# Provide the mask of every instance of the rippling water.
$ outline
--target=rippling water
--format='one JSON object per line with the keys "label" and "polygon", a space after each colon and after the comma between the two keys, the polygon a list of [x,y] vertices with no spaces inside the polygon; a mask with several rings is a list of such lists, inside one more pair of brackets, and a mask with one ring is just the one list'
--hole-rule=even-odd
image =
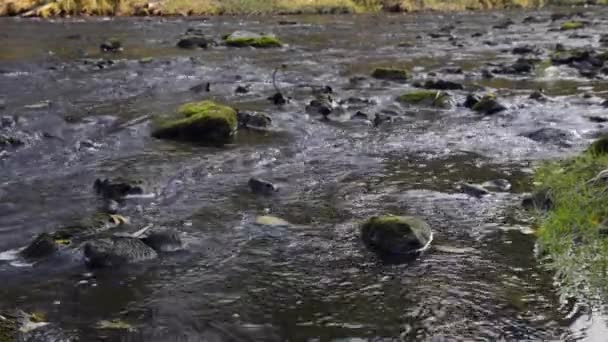
{"label": "rippling water", "polygon": [[[144,180],[154,198],[129,200],[125,212],[137,227],[150,223],[182,232],[188,245],[185,251],[163,255],[155,262],[90,273],[76,258],[61,258],[20,269],[0,260],[0,307],[42,311],[67,334],[88,341],[99,338],[116,341],[218,341],[573,340],[605,337],[601,314],[570,302],[561,303],[551,276],[535,258],[529,218],[517,209],[523,193],[530,188],[530,169],[536,161],[575,153],[604,127],[586,118],[606,113],[593,99],[579,97],[584,91],[605,98],[606,81],[590,81],[568,73],[556,77],[500,77],[487,81],[476,76],[482,63],[515,60],[507,51],[523,42],[548,49],[559,41],[569,46],[598,45],[597,38],[608,26],[605,9],[586,12],[594,25],[583,31],[587,38],[550,30],[557,23],[517,24],[504,31],[489,28],[506,16],[518,23],[529,13],[518,12],[441,15],[294,17],[295,26],[277,25],[281,18],[141,19],[61,19],[49,21],[0,19],[0,96],[7,104],[0,114],[21,116],[23,129],[33,134],[31,143],[0,159],[0,251],[24,246],[33,236],[94,212],[99,205],[91,186],[97,177],[129,176]],[[271,115],[277,131],[268,136],[242,131],[234,145],[221,149],[201,148],[150,139],[148,116],[170,111],[180,103],[209,97],[243,109],[264,110]],[[393,99],[411,86],[366,79],[355,82],[353,76],[366,76],[378,65],[397,65],[413,68],[418,78],[450,66],[461,66],[465,75],[443,75],[472,86],[489,86],[510,109],[504,114],[483,118],[459,106],[447,111],[405,109]],[[412,264],[385,265],[364,249],[357,233],[360,220],[381,213],[410,214],[425,217],[435,230],[436,246]],[[333,87],[337,98],[360,97],[374,100],[366,112],[398,112],[399,119],[376,128],[362,120],[321,121],[303,110],[313,96],[308,85]],[[178,36],[190,27],[199,27],[217,38],[236,29],[274,32],[289,45],[279,50],[213,49],[184,52],[173,47]],[[479,199],[460,193],[453,186],[460,181],[479,183],[503,177],[514,185],[510,193],[498,193]],[[122,38],[125,49],[114,66],[99,70],[81,59],[102,57],[97,49],[100,42],[109,37]],[[533,141],[520,135],[540,127],[558,127],[572,132],[572,145],[568,148]],[[271,179],[282,187],[277,196],[262,199],[249,193],[246,181],[253,175]],[[279,85],[293,100],[281,109],[264,100],[273,93],[271,72],[283,63],[288,69],[279,75]],[[134,325],[134,332],[96,330],[96,321],[120,318]],[[291,222],[290,227],[264,227],[254,224],[256,216],[268,213]],[[448,38],[432,39],[427,35],[450,23],[463,47],[454,46]],[[542,104],[528,99],[529,92],[541,86],[553,100]],[[211,82],[211,93],[196,94],[188,89],[202,82]],[[77,147],[84,138],[100,144],[94,151]],[[251,94],[234,95],[236,85],[251,85]],[[35,109],[23,107],[48,100],[51,105]],[[466,92],[454,92],[455,101],[462,102]],[[139,63],[142,57],[155,57],[151,63]],[[481,38],[470,38],[475,31],[485,33]],[[533,13],[548,18],[550,12]]]}

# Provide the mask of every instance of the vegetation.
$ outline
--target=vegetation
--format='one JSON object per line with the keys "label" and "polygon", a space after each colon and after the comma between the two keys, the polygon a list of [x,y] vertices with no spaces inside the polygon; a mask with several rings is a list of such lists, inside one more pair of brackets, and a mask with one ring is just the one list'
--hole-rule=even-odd
{"label": "vegetation", "polygon": [[[601,172],[608,169],[608,138],[597,140],[584,154],[572,159],[547,163],[540,167],[535,173],[535,183],[539,191],[548,191],[554,208],[546,213],[539,213],[538,230],[540,252],[551,260],[549,264],[555,268],[566,295],[580,294],[580,290],[602,290],[596,293],[608,293],[608,235],[608,207],[604,204],[608,203],[608,172]],[[587,298],[592,293],[586,293]]]}
{"label": "vegetation", "polygon": [[[348,12],[352,13],[386,11],[452,10],[464,10],[527,7],[537,7],[549,4],[582,4],[586,2],[582,0],[163,0],[159,1],[141,0],[0,0],[0,15],[13,15],[25,13],[31,16],[44,16],[81,14],[90,15],[196,15],[288,13],[341,13]],[[596,2],[606,4],[608,0],[599,0]]]}

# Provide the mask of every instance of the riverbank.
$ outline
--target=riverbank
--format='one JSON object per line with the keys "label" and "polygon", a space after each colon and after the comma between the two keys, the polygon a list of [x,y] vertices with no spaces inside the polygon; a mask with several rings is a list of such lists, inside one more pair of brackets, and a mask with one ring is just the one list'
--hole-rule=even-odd
{"label": "riverbank", "polygon": [[427,10],[452,11],[515,8],[535,8],[547,5],[581,5],[589,3],[600,4],[607,4],[608,0],[442,0],[283,0],[231,0],[227,1],[213,0],[167,0],[161,1],[137,0],[0,0],[0,16],[17,15],[46,17],[64,15],[104,15],[139,16],[214,15],[282,14],[301,14],[305,13],[320,14],[387,12],[405,12]]}
{"label": "riverbank", "polygon": [[535,181],[538,194],[542,193],[545,197],[543,201],[549,211],[540,216],[538,229],[539,243],[539,252],[548,259],[557,273],[556,279],[561,282],[565,296],[580,294],[581,290],[590,291],[585,296],[589,299],[606,292],[606,272],[608,264],[608,210],[605,204],[608,200],[608,140],[600,139],[591,145],[589,149],[575,158],[547,163],[536,170]]}

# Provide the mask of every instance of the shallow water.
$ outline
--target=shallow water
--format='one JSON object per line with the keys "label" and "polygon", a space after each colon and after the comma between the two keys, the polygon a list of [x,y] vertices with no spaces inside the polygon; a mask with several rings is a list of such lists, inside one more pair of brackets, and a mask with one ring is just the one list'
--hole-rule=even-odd
{"label": "shallow water", "polygon": [[[0,309],[13,308],[43,312],[67,334],[88,342],[97,338],[116,341],[234,341],[551,340],[601,340],[606,328],[601,313],[573,302],[561,303],[551,275],[535,258],[529,218],[517,209],[523,193],[530,189],[530,170],[536,161],[578,153],[604,127],[587,117],[608,115],[599,104],[608,89],[605,78],[591,81],[565,69],[558,75],[481,79],[477,73],[484,62],[515,61],[510,48],[525,43],[549,50],[558,41],[568,46],[599,45],[598,36],[608,28],[608,10],[587,10],[590,27],[578,32],[589,38],[569,38],[571,32],[548,31],[559,23],[519,24],[529,12],[436,15],[288,17],[298,25],[278,26],[281,17],[162,19],[72,19],[40,21],[0,18],[0,98],[7,102],[0,114],[20,116],[19,128],[31,133],[31,142],[0,156],[0,251],[23,247],[39,232],[50,231],[92,212],[100,205],[91,188],[95,178],[126,176],[142,179],[155,197],[129,199],[123,212],[132,219],[135,230],[149,224],[179,230],[187,242],[187,250],[163,255],[154,262],[90,273],[76,255],[56,258],[23,268],[0,260]],[[170,111],[185,101],[212,98],[242,109],[264,110],[272,116],[276,131],[267,136],[241,131],[235,144],[222,149],[191,146],[150,139],[148,117]],[[412,67],[418,79],[449,66],[462,66],[464,75],[439,75],[496,93],[509,110],[496,116],[483,117],[457,105],[449,110],[420,110],[399,105],[393,99],[412,86],[369,79],[352,82],[351,77],[368,75],[374,67],[384,65]],[[357,225],[363,218],[381,213],[420,215],[432,225],[437,245],[412,264],[384,265],[361,245]],[[335,118],[329,123],[303,110],[313,96],[309,86],[330,85],[340,100],[355,96],[375,101],[362,111],[394,113],[396,120],[374,127],[368,121]],[[189,27],[200,27],[216,38],[238,29],[276,33],[289,46],[270,50],[216,48],[186,51],[174,47],[177,37]],[[512,182],[513,189],[478,199],[456,191],[457,182],[479,183],[503,178]],[[571,132],[569,146],[532,141],[520,135],[547,126]],[[272,198],[258,198],[247,191],[247,180],[253,175],[274,180],[282,189]],[[279,87],[293,100],[280,109],[265,100],[273,94],[272,71],[284,63],[288,68],[278,74]],[[95,328],[96,321],[120,318],[134,325],[135,331],[102,331]],[[118,55],[101,55],[97,46],[108,37],[121,37],[126,50]],[[291,222],[290,227],[261,227],[254,224],[256,216],[269,213]],[[446,38],[431,39],[427,34],[451,23],[462,47],[455,46]],[[85,58],[113,58],[117,63],[103,70],[84,62]],[[527,98],[531,91],[543,87],[552,100],[542,104]],[[505,31],[490,28],[507,16],[517,23]],[[188,89],[203,82],[211,82],[211,93],[196,93]],[[236,85],[252,85],[249,95],[234,95]],[[78,147],[85,138],[97,144],[93,149]],[[463,102],[466,92],[454,91],[454,102]],[[151,63],[140,63],[143,57],[154,57]],[[549,10],[533,14],[549,18]],[[49,105],[26,107],[47,100]],[[471,39],[475,31],[485,35]]]}

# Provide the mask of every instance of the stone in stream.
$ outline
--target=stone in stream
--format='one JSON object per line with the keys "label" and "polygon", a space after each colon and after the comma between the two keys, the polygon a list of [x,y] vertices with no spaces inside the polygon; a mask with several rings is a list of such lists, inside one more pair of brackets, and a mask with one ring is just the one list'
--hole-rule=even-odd
{"label": "stone in stream", "polygon": [[485,189],[489,191],[498,192],[505,192],[510,190],[511,188],[511,184],[508,180],[504,179],[497,179],[493,180],[487,181],[481,184],[481,186]]}
{"label": "stone in stream", "polygon": [[417,82],[412,85],[419,88],[429,89],[440,90],[461,90],[465,88],[462,84],[450,81],[440,79],[438,80],[427,80],[423,83]]}
{"label": "stone in stream", "polygon": [[562,147],[568,147],[572,146],[572,141],[575,137],[574,134],[568,131],[556,128],[550,127],[545,127],[530,132],[524,133],[521,135],[539,143],[551,144],[556,145]]}
{"label": "stone in stream", "polygon": [[121,41],[115,38],[110,38],[102,43],[100,46],[100,50],[103,52],[117,53],[122,51],[123,49]]}
{"label": "stone in stream", "polygon": [[150,233],[146,236],[140,240],[153,249],[158,252],[172,252],[180,250],[183,248],[183,242],[179,234],[175,231],[167,229],[167,230],[158,231],[154,231]]}
{"label": "stone in stream", "polygon": [[189,90],[195,93],[210,92],[211,90],[211,84],[208,82],[203,82],[196,85],[192,86]]}
{"label": "stone in stream", "polygon": [[371,75],[373,78],[398,82],[406,82],[409,78],[409,73],[406,69],[388,68],[376,68]]}
{"label": "stone in stream", "polygon": [[147,245],[141,240],[137,238],[127,237],[111,237],[109,238],[102,238],[91,240],[85,243],[84,250],[85,263],[90,267],[94,268],[111,267],[154,259],[158,256],[157,252],[151,247]]}
{"label": "stone in stream", "polygon": [[272,183],[266,180],[258,178],[253,177],[248,181],[248,185],[253,194],[259,195],[270,196],[278,191],[278,187]]}
{"label": "stone in stream", "polygon": [[415,257],[431,243],[433,236],[430,226],[423,220],[419,218],[410,216],[397,216],[387,215],[385,216],[373,217],[367,220],[361,227],[361,236],[364,243],[369,249],[384,257],[397,256],[406,256]]}
{"label": "stone in stream", "polygon": [[450,97],[447,93],[439,91],[425,90],[418,90],[409,92],[398,97],[397,101],[405,104],[423,106],[443,108],[450,108]]}
{"label": "stone in stream", "polygon": [[57,251],[59,247],[54,238],[50,234],[46,233],[42,233],[37,236],[28,246],[19,253],[23,258],[30,260],[34,259],[38,259],[47,257],[51,255]]}
{"label": "stone in stream", "polygon": [[496,74],[516,74],[514,75],[523,74],[530,74],[535,68],[535,64],[539,61],[531,59],[524,58],[519,58],[512,64],[502,65],[498,67],[493,69],[492,72]]}
{"label": "stone in stream", "polygon": [[514,21],[510,19],[507,19],[493,26],[494,29],[506,29],[515,24],[515,22]]}
{"label": "stone in stream", "polygon": [[23,341],[73,341],[69,338],[58,327],[45,321],[45,315],[39,312],[27,313],[21,310],[2,310],[0,313],[0,341],[4,342]]}
{"label": "stone in stream", "polygon": [[269,102],[270,101],[277,106],[285,105],[284,104],[288,103],[289,99],[284,96],[283,95],[282,93],[278,92],[273,95],[274,96],[268,97]]}
{"label": "stone in stream", "polygon": [[250,86],[243,86],[239,85],[235,90],[235,93],[238,94],[246,94],[250,92]]}
{"label": "stone in stream", "polygon": [[196,143],[221,146],[231,141],[238,127],[237,112],[233,108],[210,101],[203,101],[184,104],[179,107],[176,114],[166,119],[158,119],[152,134],[153,138],[193,142]]}
{"label": "stone in stream", "polygon": [[513,54],[525,55],[526,54],[540,54],[541,52],[537,47],[530,45],[521,45],[512,49],[511,52]]}
{"label": "stone in stream", "polygon": [[496,100],[496,96],[492,94],[488,94],[481,97],[478,102],[474,102],[475,98],[471,97],[467,97],[467,101],[464,103],[468,106],[472,106],[470,108],[476,112],[486,115],[491,115],[496,114],[505,110],[507,108],[501,104]]}
{"label": "stone in stream", "polygon": [[473,197],[480,198],[482,197],[490,194],[490,192],[482,186],[475,184],[465,183],[461,183],[456,186],[457,189],[461,192]]}
{"label": "stone in stream", "polygon": [[226,45],[232,47],[245,47],[266,48],[281,47],[282,45],[281,41],[275,36],[271,34],[259,34],[246,31],[236,31],[231,34],[226,36],[224,40]]}
{"label": "stone in stream", "polygon": [[130,195],[142,195],[144,191],[140,183],[142,182],[124,180],[126,179],[117,178],[112,180],[106,179],[96,179],[94,183],[94,189],[97,195],[105,199],[110,200],[121,200]]}
{"label": "stone in stream", "polygon": [[244,112],[238,111],[237,115],[239,126],[239,128],[246,128],[254,130],[265,131],[269,129],[272,125],[272,118],[268,114],[259,112]]}
{"label": "stone in stream", "polygon": [[540,90],[536,90],[532,93],[530,94],[529,98],[535,100],[539,102],[547,102],[548,100],[548,99],[544,94],[541,88]]}
{"label": "stone in stream", "polygon": [[205,49],[214,43],[213,40],[209,39],[205,37],[203,31],[199,29],[189,28],[183,36],[178,40],[177,47],[184,49],[190,49],[201,48]]}
{"label": "stone in stream", "polygon": [[334,100],[331,95],[324,94],[320,94],[313,100],[311,100],[309,104],[306,108],[306,112],[310,114],[320,114],[325,118],[334,111],[334,109],[339,106]]}

